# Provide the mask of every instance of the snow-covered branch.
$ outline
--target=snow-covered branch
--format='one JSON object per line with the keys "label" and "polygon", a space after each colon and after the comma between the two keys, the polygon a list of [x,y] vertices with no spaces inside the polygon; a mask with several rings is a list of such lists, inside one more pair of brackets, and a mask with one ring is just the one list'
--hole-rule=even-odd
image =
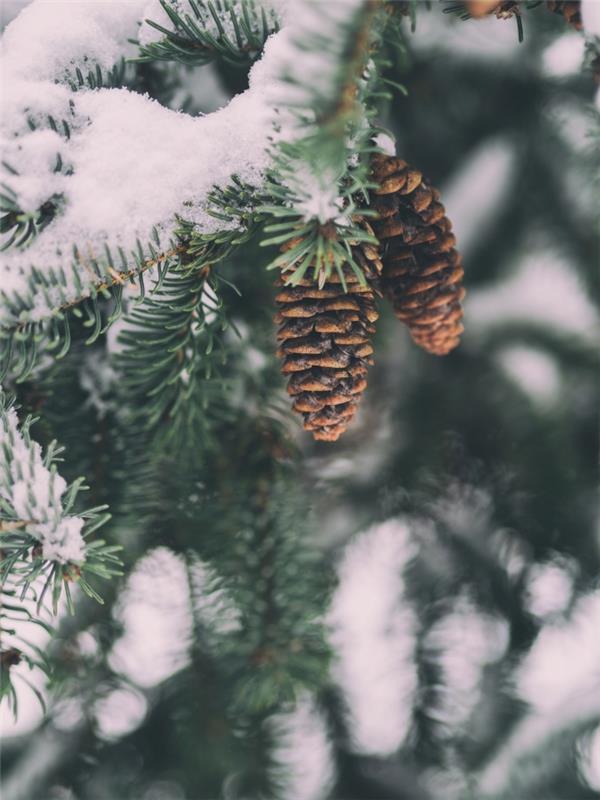
{"label": "snow-covered branch", "polygon": [[[211,115],[193,117],[171,109],[106,78],[132,54],[130,40],[142,19],[151,19],[163,9],[175,33],[179,19],[200,39],[215,36],[216,12],[188,15],[185,3],[149,3],[79,5],[71,21],[71,4],[36,1],[6,29],[2,69],[9,78],[0,133],[4,149],[3,229],[8,250],[0,268],[0,365],[24,377],[35,363],[35,351],[51,345],[65,353],[69,343],[69,311],[82,302],[92,328],[91,342],[109,322],[97,302],[98,295],[116,294],[118,315],[121,295],[136,280],[143,291],[143,273],[158,272],[160,278],[179,260],[183,222],[187,236],[209,237],[222,230],[240,228],[242,215],[215,213],[214,198],[242,185],[255,195],[268,230],[303,237],[302,225],[308,225],[309,249],[329,264],[334,236],[322,237],[320,225],[329,224],[349,243],[366,236],[354,222],[354,195],[364,189],[371,130],[366,111],[367,61],[378,4],[361,0],[323,6],[307,0],[277,4],[284,26],[266,40],[261,59],[250,69],[249,88]],[[219,22],[225,31],[248,28],[248,2],[224,1]],[[279,22],[267,0],[268,13],[251,4],[266,36],[265,18]],[[139,34],[144,41],[149,36],[145,21]],[[291,264],[297,260],[293,250],[287,257]]]}
{"label": "snow-covered branch", "polygon": [[51,448],[44,459],[39,443],[32,441],[29,431],[30,420],[26,420],[21,431],[14,408],[0,405],[0,532],[24,531],[39,542],[42,558],[64,564],[70,563],[81,564],[85,558],[85,545],[81,534],[85,519],[68,514],[73,494],[67,492],[67,484],[51,463],[55,449]]}

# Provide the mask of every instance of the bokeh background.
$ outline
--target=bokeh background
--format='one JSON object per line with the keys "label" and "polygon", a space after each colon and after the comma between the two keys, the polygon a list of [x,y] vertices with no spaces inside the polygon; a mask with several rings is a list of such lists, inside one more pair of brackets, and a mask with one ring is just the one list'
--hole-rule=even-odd
{"label": "bokeh background", "polygon": [[[597,222],[594,206],[598,160],[593,76],[584,68],[584,39],[543,8],[527,12],[524,43],[519,44],[514,20],[464,21],[421,4],[414,34],[406,20],[402,48],[389,47],[389,77],[407,86],[408,96],[396,91],[383,123],[397,138],[397,152],[439,186],[465,262],[467,295],[463,344],[442,360],[420,352],[390,312],[384,309],[376,340],[376,362],[359,419],[336,446],[313,444],[285,411],[285,393],[273,354],[271,274],[264,271],[265,253],[252,243],[224,267],[243,294],[233,311],[241,336],[246,414],[274,420],[288,428],[298,447],[294,492],[271,481],[251,434],[242,442],[234,425],[221,439],[226,478],[190,489],[185,509],[170,509],[170,474],[153,496],[158,512],[146,528],[131,523],[133,497],[104,481],[103,466],[124,456],[110,434],[118,428],[109,357],[118,347],[118,329],[92,349],[75,346],[75,356],[59,375],[50,371],[30,404],[43,405],[42,439],[54,436],[67,445],[66,471],[88,474],[97,502],[110,501],[115,517],[112,534],[125,545],[128,576],[108,590],[104,607],[80,599],[75,617],[61,617],[55,642],[40,639],[62,671],[64,687],[51,695],[45,716],[29,688],[21,686],[19,720],[3,715],[2,779],[4,800],[203,800],[278,796],[295,800],[583,800],[600,796],[600,541],[597,519],[599,284]],[[230,702],[240,675],[263,665],[246,663],[241,649],[227,643],[240,624],[225,595],[204,591],[212,579],[199,542],[210,535],[225,538],[265,521],[256,507],[251,481],[260,473],[280,500],[274,523],[302,538],[309,554],[305,564],[281,553],[273,568],[285,575],[279,590],[297,599],[298,615],[324,622],[331,659],[329,669],[294,699],[282,695],[267,714]],[[191,113],[214,111],[244,87],[245,74],[220,65],[196,69],[147,67],[139,88]],[[24,3],[3,2],[4,26]],[[237,570],[252,566],[244,548]],[[96,461],[90,470],[90,442],[97,445]],[[142,482],[143,476],[125,475],[122,482]],[[190,568],[189,551],[200,551]],[[75,423],[70,409],[78,397]]]}

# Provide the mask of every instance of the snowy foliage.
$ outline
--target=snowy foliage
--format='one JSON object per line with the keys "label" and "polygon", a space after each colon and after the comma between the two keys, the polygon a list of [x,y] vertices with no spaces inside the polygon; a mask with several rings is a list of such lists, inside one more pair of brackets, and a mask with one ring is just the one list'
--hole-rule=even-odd
{"label": "snowy foliage", "polygon": [[[194,224],[195,230],[205,234],[229,226],[210,214],[207,198],[213,187],[228,187],[234,175],[247,185],[260,188],[271,163],[273,139],[293,139],[299,135],[293,128],[304,115],[285,113],[281,107],[310,107],[317,98],[333,103],[343,44],[331,48],[338,25],[353,18],[362,4],[356,0],[327,9],[325,30],[328,46],[308,59],[302,37],[317,34],[321,16],[311,1],[299,0],[284,7],[284,19],[294,20],[295,25],[271,36],[250,74],[248,90],[233,98],[227,106],[206,116],[194,117],[164,107],[148,97],[114,85],[105,77],[136,53],[129,40],[139,34],[141,42],[149,41],[157,30],[141,20],[154,19],[164,26],[165,12],[157,1],[91,4],[52,3],[36,0],[7,27],[3,42],[2,67],[7,80],[0,134],[4,155],[3,179],[8,206],[19,219],[36,221],[41,230],[20,248],[18,240],[5,256],[0,271],[0,323],[8,326],[47,318],[56,310],[92,293],[104,279],[111,283],[114,271],[111,253],[119,253],[125,273],[135,264],[132,256],[153,241],[158,253],[171,253],[179,218]],[[315,191],[298,198],[298,216],[322,220],[339,217],[338,174],[328,173],[310,182]],[[205,24],[207,33],[214,35],[215,19],[207,15],[195,24]],[[184,4],[170,4],[183,13]],[[92,82],[80,81],[90,74]]]}
{"label": "snowy foliage", "polygon": [[42,455],[40,445],[30,439],[27,425],[22,433],[19,429],[18,419],[15,410],[0,407],[0,506],[7,516],[8,522],[0,523],[10,530],[25,522],[25,530],[40,542],[44,559],[61,563],[82,563],[85,558],[85,546],[81,533],[84,523],[82,518],[65,513],[65,496],[68,487],[65,481]]}
{"label": "snowy foliage", "polygon": [[356,539],[348,549],[339,569],[340,584],[334,596],[328,619],[331,629],[331,641],[339,656],[333,672],[345,691],[355,730],[355,746],[364,752],[389,753],[397,749],[407,735],[410,726],[411,702],[417,687],[417,678],[413,661],[417,623],[414,611],[403,595],[403,572],[417,552],[415,543],[405,522],[392,519],[371,528]]}
{"label": "snowy foliage", "polygon": [[[250,89],[233,100],[226,108],[204,117],[194,118],[165,108],[147,97],[122,89],[82,89],[75,94],[65,86],[38,80],[40,70],[55,76],[58,69],[47,54],[42,67],[29,65],[21,56],[20,17],[8,28],[4,54],[6,74],[19,76],[10,85],[3,117],[4,158],[10,168],[5,178],[17,208],[30,214],[47,202],[57,206],[56,217],[25,251],[14,250],[3,259],[2,287],[5,294],[27,296],[32,267],[58,271],[69,266],[72,244],[83,244],[85,260],[102,259],[105,242],[128,253],[135,249],[137,240],[149,242],[154,228],[168,240],[174,233],[177,214],[197,223],[203,231],[215,229],[215,219],[205,212],[206,195],[215,185],[225,186],[234,174],[249,184],[259,184],[268,160],[266,149],[273,116],[264,99],[264,82],[269,76],[268,68],[261,69],[262,81],[250,80]],[[126,55],[119,45],[122,28],[99,27],[104,36],[91,52],[99,54],[98,63],[107,68],[110,55]],[[40,294],[22,318],[37,320],[48,314],[54,297]],[[98,278],[85,263],[78,265],[78,276],[84,288]],[[73,278],[65,289],[68,300],[82,291]],[[104,4],[96,9],[96,18],[105,7],[110,20],[114,15],[114,5]],[[41,126],[50,115],[56,121],[58,130]],[[85,52],[89,41],[83,35],[78,41]],[[53,48],[61,50],[62,38],[57,34]],[[78,50],[69,63],[77,64]],[[36,128],[30,131],[28,119]]]}
{"label": "snowy foliage", "polygon": [[135,55],[135,47],[128,40],[136,37],[138,23],[142,10],[146,4],[145,0],[130,0],[126,2],[80,3],[61,0],[35,0],[23,9],[7,28],[3,38],[4,71],[7,76],[29,82],[33,81],[66,83],[73,77],[75,69],[87,65],[105,70],[111,69],[121,58]]}

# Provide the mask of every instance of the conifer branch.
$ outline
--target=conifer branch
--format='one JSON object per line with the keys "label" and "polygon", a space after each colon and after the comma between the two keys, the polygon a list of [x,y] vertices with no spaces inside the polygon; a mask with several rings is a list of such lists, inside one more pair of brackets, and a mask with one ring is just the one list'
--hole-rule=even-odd
{"label": "conifer branch", "polygon": [[[144,248],[138,240],[138,252],[131,252],[129,261],[120,247],[118,261],[107,245],[102,256],[96,257],[93,253],[86,257],[75,246],[72,266],[50,273],[54,280],[48,279],[43,272],[33,269],[28,281],[28,296],[0,293],[10,316],[0,324],[0,379],[4,379],[8,373],[19,381],[25,380],[34,368],[41,352],[52,352],[55,358],[64,357],[70,348],[71,340],[70,325],[74,316],[83,320],[83,325],[91,330],[86,342],[91,345],[121,314],[124,291],[128,283],[138,288],[140,301],[146,297],[145,273],[156,268],[158,273],[150,292],[156,291],[161,285],[168,270],[185,249],[179,244],[171,243],[171,248],[160,253],[152,242]],[[39,312],[35,311],[35,299],[38,292],[45,298],[48,308],[44,317],[39,320]],[[103,312],[107,301],[114,301],[114,307],[106,319]],[[87,282],[82,273],[87,274]]]}
{"label": "conifer branch", "polygon": [[377,66],[371,55],[377,48],[388,18],[381,3],[368,1],[350,3],[340,11],[340,6],[328,7],[316,22],[314,6],[307,2],[303,13],[306,20],[290,46],[297,49],[298,64],[304,51],[321,51],[327,54],[323,61],[305,74],[295,69],[291,58],[281,68],[281,82],[292,91],[292,99],[287,105],[291,132],[276,142],[272,168],[268,176],[267,190],[274,201],[259,208],[274,220],[265,225],[266,234],[276,234],[265,239],[263,245],[279,244],[285,247],[286,253],[270,264],[271,268],[280,267],[288,270],[290,283],[298,282],[310,264],[322,283],[347,259],[364,283],[365,277],[352,256],[351,245],[361,241],[376,242],[355,221],[358,206],[364,203],[369,188],[368,161],[370,153],[374,151],[371,102],[377,77]]}
{"label": "conifer branch", "polygon": [[[228,671],[234,687],[232,693],[232,712],[244,715],[264,714],[294,700],[300,689],[319,687],[327,677],[328,652],[317,610],[327,586],[324,574],[303,544],[299,533],[293,485],[282,475],[269,475],[260,467],[248,488],[251,493],[230,495],[225,484],[214,503],[224,513],[226,503],[229,508],[224,520],[226,527],[218,525],[199,550],[213,569],[213,578],[206,588],[208,599],[217,593],[228,599],[232,610],[227,617],[238,622],[220,633],[213,633],[211,644],[213,653],[223,659],[223,669]],[[228,546],[226,529],[237,531],[235,549]]]}
{"label": "conifer branch", "polygon": [[[89,582],[96,577],[107,579],[120,574],[121,562],[117,554],[119,547],[106,544],[103,540],[86,541],[89,536],[109,520],[105,505],[72,514],[78,495],[85,487],[81,478],[69,485],[57,472],[56,463],[62,450],[54,441],[50,444],[44,456],[39,445],[31,438],[30,429],[35,420],[29,416],[19,428],[17,416],[10,400],[0,392],[0,590],[2,594],[0,612],[0,657],[4,667],[0,695],[0,699],[6,697],[16,714],[17,695],[11,675],[11,667],[24,660],[30,668],[38,667],[48,672],[49,666],[42,652],[26,638],[24,630],[29,622],[49,628],[40,616],[47,594],[51,599],[52,611],[57,614],[59,600],[64,592],[69,610],[73,609],[70,585],[75,583],[88,595],[101,603],[102,599]],[[34,601],[36,608],[35,616],[28,608],[27,601]]]}
{"label": "conifer branch", "polygon": [[143,309],[132,310],[120,339],[124,347],[118,358],[132,408],[134,420],[141,423],[143,429],[162,441],[183,442],[201,434],[206,424],[207,409],[215,389],[212,383],[226,359],[227,349],[224,337],[230,325],[221,295],[226,284],[214,269],[214,264],[226,256],[239,232],[229,233],[222,241],[194,239],[184,247],[185,253],[166,277],[159,291],[145,303]]}
{"label": "conifer branch", "polygon": [[278,29],[278,21],[272,8],[267,10],[254,0],[185,0],[185,4],[176,3],[171,0],[159,0],[171,29],[149,19],[144,22],[163,36],[158,40],[139,45],[139,56],[133,61],[144,62],[161,60],[179,62],[189,66],[204,65],[218,58],[236,65],[249,63],[260,53],[267,37]]}

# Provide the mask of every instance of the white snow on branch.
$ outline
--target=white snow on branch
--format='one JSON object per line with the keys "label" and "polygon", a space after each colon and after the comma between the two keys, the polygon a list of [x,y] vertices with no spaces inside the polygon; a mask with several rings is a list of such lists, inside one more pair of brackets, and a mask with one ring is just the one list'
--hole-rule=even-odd
{"label": "white snow on branch", "polygon": [[275,751],[273,775],[275,779],[284,774],[286,796],[299,800],[320,800],[329,795],[334,784],[335,772],[331,743],[328,734],[326,723],[313,700],[307,694],[300,697],[294,708],[275,715],[270,722],[278,744]]}
{"label": "white snow on branch", "polygon": [[567,616],[542,627],[530,651],[526,654],[517,670],[516,679],[518,694],[529,704],[529,709],[491,761],[482,770],[477,784],[478,798],[508,796],[507,791],[511,779],[527,757],[532,758],[545,751],[545,742],[557,737],[563,732],[567,734],[576,726],[596,722],[600,711],[600,640],[598,633],[600,622],[600,593],[597,589],[580,597]]}
{"label": "white snow on branch", "polygon": [[276,124],[278,129],[275,141],[292,143],[305,139],[311,143],[300,155],[288,156],[279,165],[281,173],[280,178],[288,193],[287,203],[304,221],[316,220],[322,224],[332,221],[339,225],[347,225],[350,221],[343,211],[345,203],[340,191],[340,182],[356,150],[349,131],[340,136],[339,130],[317,142],[310,139],[322,128],[318,115],[335,117],[337,105],[348,81],[348,50],[356,33],[361,11],[365,8],[364,0],[348,0],[342,3],[319,4],[311,0],[289,0],[279,11],[283,24],[281,32],[272,45],[271,54],[273,79],[267,84],[270,104],[277,108]]}
{"label": "white snow on branch", "polygon": [[[5,139],[11,141],[4,158],[21,173],[7,177],[24,210],[32,210],[59,193],[64,197],[58,217],[26,250],[7,253],[0,268],[0,284],[7,295],[12,290],[27,295],[27,278],[33,265],[44,270],[65,268],[73,243],[84,249],[87,257],[101,257],[105,241],[128,252],[136,248],[136,241],[149,242],[154,227],[168,238],[173,235],[177,215],[196,223],[201,230],[210,231],[225,225],[206,213],[206,196],[214,186],[226,186],[234,174],[250,185],[260,185],[269,160],[267,151],[274,113],[266,102],[263,80],[268,80],[268,70],[262,65],[260,81],[250,75],[250,88],[218,112],[195,118],[166,108],[151,99],[122,89],[87,90],[73,95],[75,125],[67,142],[52,131],[33,131],[16,138],[6,131]],[[48,314],[46,299],[39,295],[37,307],[26,318],[37,319]],[[73,172],[68,175],[51,172],[58,153]],[[95,277],[84,273],[80,276],[84,286]],[[58,104],[66,98],[55,90],[53,98]],[[19,119],[12,127],[23,128]]]}
{"label": "white snow on branch", "polygon": [[[317,4],[303,0],[283,4],[284,18],[295,23],[268,38],[261,60],[250,70],[249,89],[236,97],[225,107],[206,116],[193,117],[164,107],[148,97],[122,89],[72,89],[55,81],[65,79],[75,66],[106,69],[132,53],[127,39],[137,33],[138,20],[151,11],[146,1],[90,3],[35,1],[8,26],[3,48],[3,71],[7,88],[0,129],[3,158],[9,165],[3,176],[17,208],[34,216],[48,202],[56,211],[54,219],[25,248],[12,248],[3,258],[0,268],[0,324],[45,320],[61,305],[85,296],[104,276],[110,281],[110,269],[104,253],[107,244],[114,255],[119,247],[129,257],[140,241],[146,247],[156,231],[160,240],[159,253],[168,251],[180,217],[196,224],[198,231],[209,232],[228,226],[207,213],[207,197],[214,187],[226,187],[234,175],[259,189],[270,164],[273,138],[293,140],[289,112],[279,113],[278,104],[289,107],[302,98],[333,91],[346,37],[336,35],[355,15],[363,0],[327,5],[326,27]],[[326,186],[299,200],[299,214],[305,217],[336,218],[340,213],[335,176],[327,176]],[[305,51],[300,45],[306,35],[325,35],[329,46]],[[47,276],[49,289],[35,288]],[[72,254],[75,244],[81,256],[74,260]],[[56,275],[61,275],[61,292],[56,287]],[[101,278],[90,264],[99,264]],[[35,267],[39,276],[31,287]]]}
{"label": "white snow on branch", "polygon": [[444,690],[437,699],[435,716],[439,725],[438,736],[443,737],[452,736],[456,729],[467,724],[470,716],[482,700],[484,668],[500,659],[505,653],[508,642],[508,627],[506,621],[498,616],[481,612],[466,592],[461,592],[452,604],[449,613],[439,619],[428,631],[424,641],[424,648],[429,654],[429,658],[437,663]]}
{"label": "white snow on branch", "polygon": [[110,0],[106,2],[84,2],[80,0],[33,0],[7,27],[2,40],[5,73],[10,73],[11,77],[52,82],[65,80],[75,67],[80,67],[84,73],[98,66],[103,70],[109,70],[123,58],[135,55],[137,49],[128,40],[137,36],[139,23],[146,0]]}
{"label": "white snow on branch", "polygon": [[349,0],[324,4],[309,0],[290,0],[282,10],[283,26],[283,35],[278,38],[273,58],[276,63],[277,80],[273,82],[271,89],[273,102],[289,109],[300,109],[304,122],[316,100],[333,103],[337,100],[340,72],[347,59],[346,48],[349,40],[342,33],[352,26],[364,4],[364,0]]}
{"label": "white snow on branch", "polygon": [[[259,13],[263,8],[268,21],[273,22],[277,15],[276,10],[271,3],[245,0],[229,0],[230,11],[220,14],[218,26],[205,0],[199,0],[193,9],[190,0],[166,0],[166,5],[183,18],[190,17],[196,26],[218,40],[225,36],[232,41],[236,42],[238,32],[232,20],[232,14],[238,19],[243,18],[244,12],[248,13],[252,20],[254,8]],[[167,31],[176,31],[172,20],[159,0],[149,0],[143,8],[142,23],[139,33],[138,39],[141,45],[147,45],[165,39],[165,34],[152,25],[148,24],[148,19],[157,24]]]}
{"label": "white snow on branch", "polygon": [[307,221],[314,218],[323,224],[329,220],[333,220],[339,224],[348,224],[349,220],[344,214],[343,200],[339,195],[338,182],[339,176],[325,166],[319,173],[316,169],[311,170],[307,164],[301,163],[295,172],[286,177],[286,185],[293,191],[295,198],[294,206],[301,217]]}
{"label": "white snow on branch", "polygon": [[583,27],[586,35],[600,37],[600,2],[597,0],[583,0],[581,8]]}
{"label": "white snow on branch", "polygon": [[538,712],[549,712],[580,698],[600,697],[600,673],[598,667],[600,663],[600,591],[594,591],[579,598],[568,616],[549,623],[542,628],[533,646],[521,663],[517,676],[518,690],[522,697]]}
{"label": "white snow on branch", "polygon": [[12,409],[0,410],[0,500],[15,521],[26,523],[24,530],[36,538],[42,546],[43,558],[61,563],[82,563],[85,559],[85,545],[81,532],[85,521],[80,517],[65,515],[62,499],[67,489],[66,481],[57,473],[55,468],[48,468],[44,462],[40,445],[21,433],[16,412]]}
{"label": "white snow on branch", "polygon": [[392,753],[400,746],[409,732],[414,694],[417,688],[415,654],[417,621],[413,610],[404,597],[404,570],[416,554],[416,545],[405,522],[392,519],[368,529],[350,545],[339,568],[339,582],[328,617],[331,633],[330,640],[337,654],[333,672],[344,692],[352,719],[355,744],[360,751],[375,754]]}

